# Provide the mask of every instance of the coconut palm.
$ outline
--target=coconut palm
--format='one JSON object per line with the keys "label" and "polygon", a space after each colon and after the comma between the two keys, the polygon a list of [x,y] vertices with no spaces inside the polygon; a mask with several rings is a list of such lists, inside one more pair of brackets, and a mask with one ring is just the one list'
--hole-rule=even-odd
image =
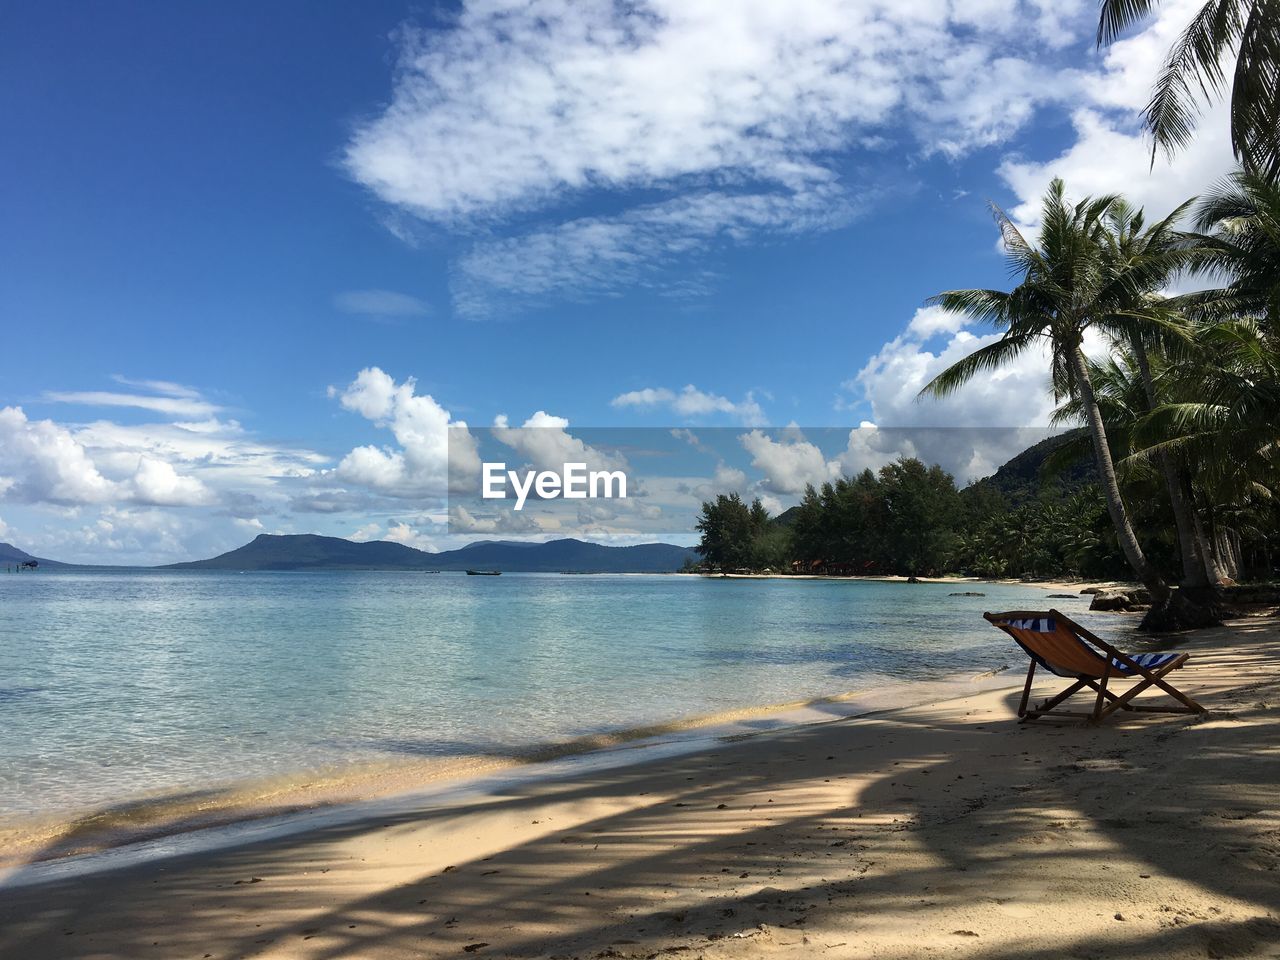
{"label": "coconut palm", "polygon": [[[1208,238],[1199,241],[1177,231],[1177,223],[1194,201],[1188,200],[1163,219],[1147,228],[1143,212],[1119,198],[1106,215],[1108,230],[1104,237],[1113,260],[1131,273],[1135,308],[1104,319],[1101,325],[1135,377],[1141,414],[1151,412],[1161,403],[1152,369],[1152,356],[1186,354],[1192,331],[1175,302],[1167,300],[1157,291],[1175,274],[1190,265],[1206,262]],[[1154,454],[1155,464],[1162,476],[1174,519],[1183,572],[1181,589],[1196,592],[1201,603],[1220,606],[1219,577],[1206,543],[1199,536],[1194,510],[1187,493],[1190,483],[1186,464],[1173,452],[1159,451]],[[1113,362],[1107,372],[1114,379],[1124,377],[1125,368]]]}
{"label": "coconut palm", "polygon": [[1184,307],[1211,321],[1224,315],[1263,318],[1270,336],[1280,341],[1280,183],[1241,170],[1218,183],[1196,209],[1196,228],[1203,232],[1196,240],[1201,252],[1194,260],[1198,271],[1228,281],[1222,289],[1202,292],[1181,298]]}
{"label": "coconut palm", "polygon": [[[1195,127],[1198,97],[1221,96],[1230,87],[1231,138],[1234,152],[1246,169],[1274,178],[1280,175],[1280,64],[1280,0],[1211,0],[1205,3],[1170,50],[1144,114],[1154,140],[1153,149],[1171,154],[1191,143]],[[1102,0],[1098,44],[1108,44],[1158,6],[1161,0]]]}
{"label": "coconut palm", "polygon": [[1143,623],[1150,630],[1211,621],[1204,610],[1173,591],[1146,555],[1134,531],[1120,489],[1104,423],[1092,385],[1083,348],[1085,332],[1137,314],[1158,270],[1136,266],[1117,257],[1109,240],[1108,217],[1119,200],[1113,195],[1068,204],[1062,180],[1052,181],[1042,205],[1039,241],[1033,244],[998,207],[994,210],[1011,269],[1020,282],[1012,291],[980,289],[946,291],[929,301],[1001,329],[1002,336],[944,370],[921,391],[922,395],[946,396],[980,374],[998,369],[1029,350],[1048,346],[1053,380],[1058,395],[1078,396],[1093,448],[1103,494],[1121,548],[1132,569],[1152,595],[1153,605]]}
{"label": "coconut palm", "polygon": [[1242,502],[1251,497],[1271,498],[1280,478],[1280,356],[1274,342],[1262,325],[1250,319],[1229,319],[1201,328],[1196,339],[1202,349],[1196,361],[1180,363],[1176,383],[1167,400],[1139,421],[1134,430],[1136,444],[1144,454],[1166,450],[1187,451],[1200,465],[1200,479],[1222,502]]}
{"label": "coconut palm", "polygon": [[1208,520],[1201,539],[1212,545],[1212,554],[1226,575],[1237,576],[1241,538],[1266,541],[1256,536],[1276,515],[1276,492],[1280,487],[1280,354],[1263,325],[1253,320],[1231,318],[1203,326],[1196,334],[1198,349],[1169,367],[1163,403],[1134,426],[1135,459],[1149,458],[1156,452],[1167,451],[1197,465],[1192,495],[1200,502],[1196,517]]}

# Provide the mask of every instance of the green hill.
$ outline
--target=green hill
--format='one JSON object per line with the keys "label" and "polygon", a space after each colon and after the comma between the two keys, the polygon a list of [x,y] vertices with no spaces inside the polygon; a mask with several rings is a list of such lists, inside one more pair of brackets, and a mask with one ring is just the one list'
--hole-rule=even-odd
{"label": "green hill", "polygon": [[569,538],[541,543],[502,541],[481,541],[456,550],[430,553],[387,541],[354,542],[340,538],[312,535],[260,535],[246,545],[211,559],[167,565],[166,569],[247,570],[379,569],[438,570],[495,569],[510,572],[670,572],[678,570],[694,552],[689,548],[663,543],[613,547]]}

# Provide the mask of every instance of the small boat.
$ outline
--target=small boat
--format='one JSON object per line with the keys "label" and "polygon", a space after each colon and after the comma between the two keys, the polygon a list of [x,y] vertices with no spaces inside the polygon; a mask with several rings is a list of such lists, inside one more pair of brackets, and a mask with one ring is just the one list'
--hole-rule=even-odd
{"label": "small boat", "polygon": [[501,571],[495,570],[474,570],[468,569],[465,571],[467,576],[497,576],[501,575]]}

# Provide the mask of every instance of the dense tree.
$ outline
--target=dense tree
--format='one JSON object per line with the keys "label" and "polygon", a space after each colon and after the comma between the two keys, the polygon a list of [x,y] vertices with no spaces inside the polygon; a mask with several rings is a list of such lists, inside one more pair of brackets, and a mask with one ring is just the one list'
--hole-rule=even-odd
{"label": "dense tree", "polygon": [[880,497],[883,507],[885,540],[894,547],[897,572],[913,575],[935,575],[946,570],[954,548],[960,512],[959,498],[952,476],[936,465],[927,468],[919,459],[905,458],[881,468],[879,476]]}
{"label": "dense tree", "polygon": [[702,503],[702,515],[695,527],[702,535],[697,551],[712,568],[727,572],[737,570],[756,570],[785,565],[790,551],[789,532],[772,524],[768,512],[758,498],[748,506],[737,493],[718,495],[716,500]]}

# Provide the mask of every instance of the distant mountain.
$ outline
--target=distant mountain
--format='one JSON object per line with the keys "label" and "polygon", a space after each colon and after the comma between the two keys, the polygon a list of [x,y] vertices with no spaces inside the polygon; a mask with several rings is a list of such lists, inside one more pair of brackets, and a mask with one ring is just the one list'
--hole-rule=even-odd
{"label": "distant mountain", "polygon": [[[1091,449],[1082,427],[1040,441],[1013,457],[992,475],[978,481],[966,488],[966,492],[978,493],[984,489],[998,493],[1012,506],[1049,497],[1069,496],[1088,486],[1097,484],[1098,476]],[[1056,455],[1066,463],[1056,471],[1049,460]],[[1080,458],[1069,456],[1073,447],[1080,448]]]}
{"label": "distant mountain", "polygon": [[314,535],[260,535],[246,545],[211,559],[167,565],[166,569],[253,570],[378,569],[437,570],[493,569],[510,572],[605,572],[616,573],[669,572],[678,570],[693,553],[692,549],[664,543],[612,547],[569,538],[542,543],[507,541],[480,541],[459,549],[433,554],[388,541],[355,542],[339,538]]}
{"label": "distant mountain", "polygon": [[68,567],[73,565],[34,556],[8,543],[0,542],[0,566],[9,565],[16,565],[23,562],[34,560],[42,567],[57,568]]}

